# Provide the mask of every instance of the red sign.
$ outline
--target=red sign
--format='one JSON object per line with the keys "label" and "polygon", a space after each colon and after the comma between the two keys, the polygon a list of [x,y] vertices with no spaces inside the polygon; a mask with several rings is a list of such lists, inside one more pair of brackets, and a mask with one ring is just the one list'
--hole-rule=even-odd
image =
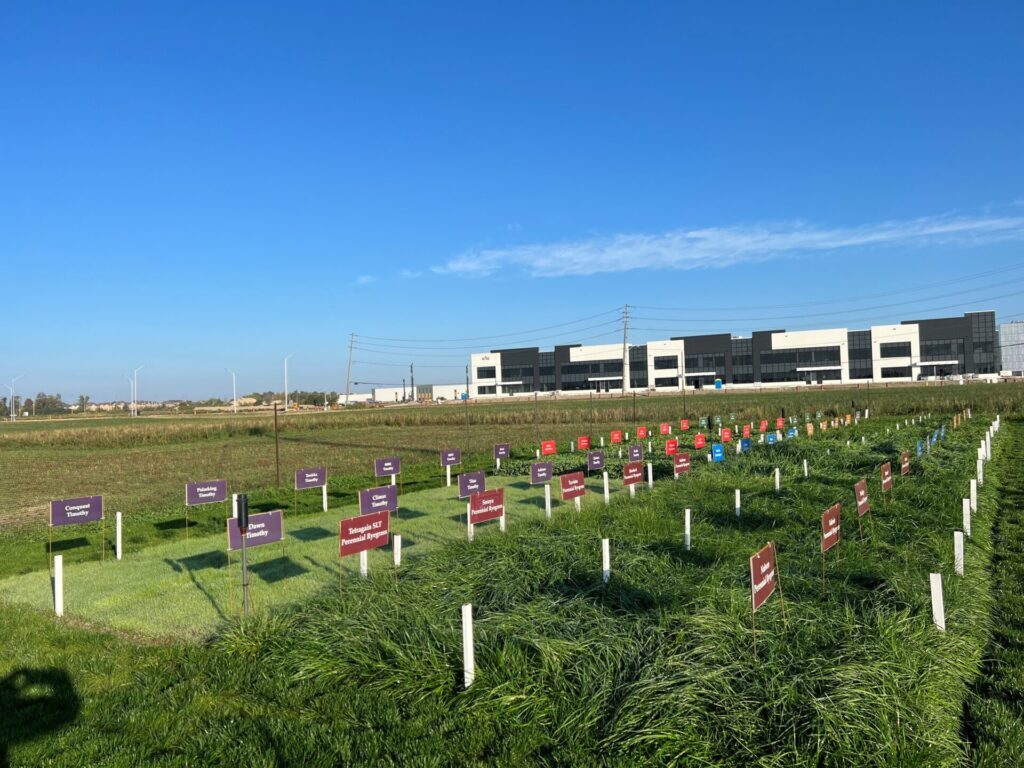
{"label": "red sign", "polygon": [[556,445],[556,441],[552,440],[548,440],[546,441],[542,441],[541,446],[541,451],[542,455],[552,455],[557,452]]}
{"label": "red sign", "polygon": [[678,450],[678,439],[668,439],[665,444],[665,451],[666,455],[673,455],[677,454]]}
{"label": "red sign", "polygon": [[671,429],[670,424],[666,423],[660,423],[659,430],[661,435],[667,435],[671,433]]}
{"label": "red sign", "polygon": [[589,450],[591,446],[591,441],[589,436],[580,436],[577,441],[577,447],[581,450]]}
{"label": "red sign", "polygon": [[751,424],[744,424],[742,431],[742,437],[746,439],[750,438],[751,432]]}
{"label": "red sign", "polygon": [[731,428],[723,428],[722,431],[721,438],[723,443],[727,443],[732,441],[732,432]]}
{"label": "red sign", "polygon": [[386,546],[389,540],[389,525],[390,515],[386,509],[379,512],[339,520],[339,536],[340,556],[344,556],[357,553],[379,547]]}
{"label": "red sign", "polygon": [[881,479],[882,491],[886,492],[892,489],[892,478],[891,463],[886,461],[881,467]]}
{"label": "red sign", "polygon": [[760,433],[765,433],[767,430],[768,424],[767,420],[761,420],[759,428]]}
{"label": "red sign", "polygon": [[502,517],[505,513],[504,500],[504,488],[493,489],[472,495],[470,499],[469,523],[474,525]]}
{"label": "red sign", "polygon": [[688,419],[680,419],[680,429],[683,431],[688,431],[690,427]]}
{"label": "red sign", "polygon": [[856,483],[854,488],[857,507],[858,516],[862,516],[870,510],[870,504],[868,496],[867,484],[867,480],[861,480]]}
{"label": "red sign", "polygon": [[677,453],[674,458],[674,470],[677,474],[690,471],[690,456],[688,452],[683,453]]}
{"label": "red sign", "polygon": [[778,417],[776,420],[776,428],[779,429],[783,429],[785,425],[785,419],[782,417]]}
{"label": "red sign", "polygon": [[648,430],[646,426],[641,426],[637,427],[637,431],[636,435],[637,439],[647,439]]}
{"label": "red sign", "polygon": [[837,503],[824,512],[821,519],[822,531],[821,549],[823,553],[839,543],[840,537],[841,508],[841,504]]}
{"label": "red sign", "polygon": [[776,555],[774,542],[769,542],[750,558],[751,593],[752,597],[752,607],[755,612],[763,605],[774,592],[776,588]]}
{"label": "red sign", "polygon": [[574,472],[576,473],[565,474],[560,476],[560,482],[561,492],[563,500],[570,500],[582,496],[586,493],[585,484],[585,480],[583,472]]}
{"label": "red sign", "polygon": [[613,430],[610,434],[610,440],[612,444],[621,444],[623,440],[623,434],[622,430]]}
{"label": "red sign", "polygon": [[644,470],[643,462],[630,462],[623,465],[623,484],[627,486],[642,482]]}
{"label": "red sign", "polygon": [[704,448],[706,444],[706,438],[702,433],[698,433],[695,437],[695,448],[700,449]]}
{"label": "red sign", "polygon": [[903,451],[901,454],[901,475],[905,476],[910,473],[910,451]]}

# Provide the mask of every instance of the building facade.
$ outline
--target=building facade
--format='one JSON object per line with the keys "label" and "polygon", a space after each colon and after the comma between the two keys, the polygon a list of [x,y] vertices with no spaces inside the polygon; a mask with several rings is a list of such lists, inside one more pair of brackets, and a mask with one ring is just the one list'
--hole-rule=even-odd
{"label": "building facade", "polygon": [[1024,321],[1009,322],[999,325],[999,338],[1002,360],[1001,370],[1009,372],[1017,372],[1016,376],[1024,372]]}
{"label": "building facade", "polygon": [[750,337],[734,337],[727,333],[677,337],[635,345],[561,345],[548,352],[535,348],[498,349],[471,355],[471,396],[480,397],[555,392],[677,391],[712,386],[718,381],[729,387],[872,382],[903,382],[960,375],[997,375],[1002,368],[994,311],[966,313],[963,317],[904,321],[896,325],[881,325],[858,331],[841,328],[788,332],[784,330],[754,331]]}

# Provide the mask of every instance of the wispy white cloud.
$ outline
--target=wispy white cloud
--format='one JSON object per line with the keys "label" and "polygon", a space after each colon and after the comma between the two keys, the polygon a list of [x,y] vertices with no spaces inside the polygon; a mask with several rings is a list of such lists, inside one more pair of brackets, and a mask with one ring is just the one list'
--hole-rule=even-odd
{"label": "wispy white cloud", "polygon": [[432,268],[433,272],[483,277],[505,270],[521,270],[532,276],[563,276],[623,272],[638,269],[682,269],[719,268],[801,254],[821,253],[857,247],[944,245],[977,245],[1010,240],[1024,240],[1024,216],[955,216],[945,215],[851,227],[820,227],[802,222],[678,230],[652,234],[627,233],[555,243],[479,249],[468,251]]}
{"label": "wispy white cloud", "polygon": [[374,282],[378,279],[374,276],[370,275],[359,275],[355,281],[355,285],[359,286],[362,285],[366,285]]}
{"label": "wispy white cloud", "polygon": [[423,274],[422,271],[406,269],[402,269],[399,273],[399,276],[404,279],[414,279],[419,277]]}

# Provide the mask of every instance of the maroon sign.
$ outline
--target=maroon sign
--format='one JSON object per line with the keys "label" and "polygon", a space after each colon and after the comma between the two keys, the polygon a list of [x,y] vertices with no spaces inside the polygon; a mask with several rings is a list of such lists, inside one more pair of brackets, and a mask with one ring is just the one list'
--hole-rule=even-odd
{"label": "maroon sign", "polygon": [[690,472],[690,455],[688,452],[678,453],[674,456],[674,472],[678,474],[679,473]]}
{"label": "maroon sign", "polygon": [[695,437],[695,449],[703,449],[706,445],[706,438],[704,434],[698,433]]}
{"label": "maroon sign", "polygon": [[909,475],[910,471],[910,451],[903,451],[901,454],[901,475],[904,476]]}
{"label": "maroon sign", "polygon": [[727,443],[732,441],[732,432],[731,428],[723,428],[721,436],[723,443]]}
{"label": "maroon sign", "polygon": [[776,554],[774,542],[769,542],[750,558],[750,566],[752,606],[755,613],[768,599],[774,592],[776,588]]}
{"label": "maroon sign", "polygon": [[891,463],[887,462],[882,465],[880,470],[882,491],[886,492],[892,489],[892,478]]}
{"label": "maroon sign", "polygon": [[484,491],[486,482],[484,471],[477,471],[473,472],[465,472],[458,475],[458,490],[460,499],[468,497],[476,493]]}
{"label": "maroon sign", "polygon": [[870,504],[868,496],[867,483],[866,479],[856,482],[854,489],[858,515],[860,517],[867,513],[870,509]]}
{"label": "maroon sign", "polygon": [[584,476],[582,472],[574,472],[576,473],[565,474],[560,476],[560,487],[563,500],[568,500],[583,496],[586,492]]}
{"label": "maroon sign", "polygon": [[661,423],[659,426],[659,430],[661,435],[667,435],[671,433],[671,429],[670,424],[666,423]]}
{"label": "maroon sign", "polygon": [[648,430],[646,426],[641,426],[637,428],[636,435],[637,439],[647,439]]}
{"label": "maroon sign", "polygon": [[389,458],[376,459],[374,465],[376,477],[383,477],[401,474],[401,459],[398,457],[387,457]]}
{"label": "maroon sign", "polygon": [[552,440],[547,440],[541,442],[541,455],[553,455],[557,452],[556,441]]}
{"label": "maroon sign", "polygon": [[302,490],[312,488],[325,486],[327,482],[327,472],[326,467],[317,467],[297,470],[295,473],[295,490]]}
{"label": "maroon sign", "polygon": [[495,444],[493,450],[493,455],[495,459],[509,459],[511,454],[510,448],[510,444]]}
{"label": "maroon sign", "polygon": [[644,473],[643,462],[635,461],[623,464],[623,484],[628,486],[637,483],[642,482]]}
{"label": "maroon sign", "polygon": [[761,420],[760,423],[759,428],[759,432],[764,433],[767,431],[768,424],[768,420]]}
{"label": "maroon sign", "polygon": [[212,481],[186,483],[186,506],[194,506],[227,501],[227,489],[226,480],[214,480]]}
{"label": "maroon sign", "polygon": [[365,515],[383,511],[394,512],[398,507],[398,495],[396,486],[388,485],[359,491],[359,508],[360,514]]}
{"label": "maroon sign", "polygon": [[389,529],[390,515],[386,510],[368,515],[361,515],[339,521],[339,556],[345,556],[380,547],[386,546],[389,540]]}
{"label": "maroon sign", "polygon": [[826,552],[840,542],[841,504],[837,503],[824,512],[821,519],[822,532],[821,551]]}
{"label": "maroon sign", "polygon": [[683,431],[688,431],[690,427],[689,420],[687,419],[680,419],[680,429]]}
{"label": "maroon sign", "polygon": [[441,466],[452,466],[461,464],[461,449],[443,449],[440,453]]}
{"label": "maroon sign", "polygon": [[596,450],[588,453],[587,460],[588,470],[592,471],[603,470],[605,466],[605,458],[604,451]]}
{"label": "maroon sign", "polygon": [[505,513],[504,500],[504,487],[474,494],[470,498],[469,524],[475,525],[502,517]]}
{"label": "maroon sign", "polygon": [[776,429],[783,429],[785,426],[785,418],[780,416],[776,420]]}
{"label": "maroon sign", "polygon": [[591,446],[591,441],[589,436],[579,436],[577,442],[577,447],[581,450],[589,450]]}
{"label": "maroon sign", "polygon": [[744,424],[742,430],[742,437],[746,439],[750,438],[751,434],[751,424]]}
{"label": "maroon sign", "polygon": [[665,446],[665,455],[674,455],[678,453],[678,439],[671,439],[666,441]]}
{"label": "maroon sign", "polygon": [[69,499],[56,500],[50,501],[50,525],[55,526],[95,522],[103,519],[103,496],[92,496]]}
{"label": "maroon sign", "polygon": [[613,444],[618,444],[622,443],[623,439],[623,434],[622,430],[612,430],[610,434],[610,442]]}
{"label": "maroon sign", "polygon": [[[283,518],[281,509],[249,515],[249,525],[246,537],[246,548],[283,541]],[[241,534],[236,517],[226,519],[227,527],[228,551],[235,551],[241,549]]]}
{"label": "maroon sign", "polygon": [[643,457],[643,447],[635,444],[628,447],[628,461],[642,461]]}
{"label": "maroon sign", "polygon": [[550,462],[536,462],[531,464],[530,481],[532,485],[536,485],[548,483],[553,477],[553,464]]}

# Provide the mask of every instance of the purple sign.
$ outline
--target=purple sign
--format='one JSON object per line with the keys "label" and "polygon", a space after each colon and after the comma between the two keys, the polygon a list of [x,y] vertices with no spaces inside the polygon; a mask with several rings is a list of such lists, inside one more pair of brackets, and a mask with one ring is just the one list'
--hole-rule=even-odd
{"label": "purple sign", "polygon": [[194,506],[227,501],[227,491],[226,480],[214,480],[212,481],[195,482],[186,484],[186,506]]}
{"label": "purple sign", "polygon": [[54,500],[50,502],[50,525],[53,526],[94,522],[103,519],[103,501],[102,496],[93,496],[70,499]]}
{"label": "purple sign", "polygon": [[605,466],[605,457],[603,451],[596,450],[588,453],[587,460],[587,466],[590,471],[602,470]]}
{"label": "purple sign", "polygon": [[495,444],[493,450],[495,459],[509,459],[511,454],[510,449],[510,444]]}
{"label": "purple sign", "polygon": [[483,471],[477,471],[475,472],[461,473],[458,477],[459,498],[465,498],[485,490],[485,475]]}
{"label": "purple sign", "polygon": [[643,448],[639,445],[630,445],[628,449],[628,461],[642,461],[643,457]]}
{"label": "purple sign", "polygon": [[[274,510],[249,515],[249,525],[246,537],[246,546],[250,547],[263,545],[283,540],[283,519],[281,510]],[[241,548],[241,537],[237,518],[227,518],[228,551],[235,551]]]}
{"label": "purple sign", "polygon": [[544,484],[550,482],[553,477],[553,464],[550,462],[537,462],[531,464],[530,481],[532,485]]}
{"label": "purple sign", "polygon": [[327,472],[326,467],[316,467],[296,470],[295,475],[295,490],[301,490],[325,486],[327,483]]}
{"label": "purple sign", "polygon": [[461,464],[461,449],[445,449],[440,452],[440,456],[441,466],[452,466]]}
{"label": "purple sign", "polygon": [[385,458],[375,460],[375,477],[383,477],[401,474],[401,460],[398,456]]}
{"label": "purple sign", "polygon": [[359,510],[361,515],[370,514],[383,511],[394,512],[398,506],[398,495],[396,486],[388,485],[359,491]]}

